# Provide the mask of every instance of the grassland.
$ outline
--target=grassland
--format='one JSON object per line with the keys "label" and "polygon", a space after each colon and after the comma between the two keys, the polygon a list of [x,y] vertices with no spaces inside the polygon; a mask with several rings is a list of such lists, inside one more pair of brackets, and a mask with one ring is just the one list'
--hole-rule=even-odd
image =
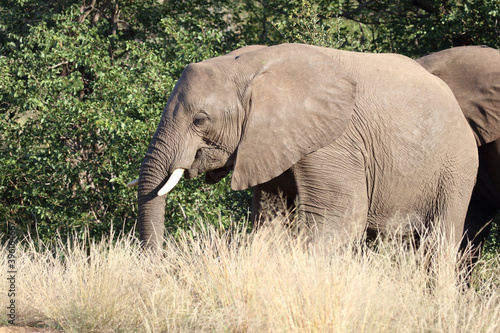
{"label": "grassland", "polygon": [[[136,239],[125,236],[112,245],[107,239],[76,241],[66,245],[61,243],[48,247],[35,241],[20,242],[16,250],[16,324],[27,326],[43,325],[68,332],[410,332],[500,332],[500,260],[494,258],[482,263],[475,274],[473,287],[465,291],[457,285],[454,249],[441,245],[430,259],[428,253],[418,250],[407,251],[397,242],[380,243],[375,250],[359,246],[328,246],[328,250],[319,246],[307,245],[301,237],[292,237],[282,229],[273,227],[250,233],[206,231],[186,233],[177,240],[169,239],[164,250],[156,256],[142,254]],[[8,302],[6,293],[2,292],[0,298],[1,307]],[[8,270],[6,258],[1,259],[2,274]],[[7,290],[7,279],[1,278],[0,285],[2,291]],[[422,264],[430,260],[432,264],[430,269]],[[0,322],[6,324],[5,315]]]}

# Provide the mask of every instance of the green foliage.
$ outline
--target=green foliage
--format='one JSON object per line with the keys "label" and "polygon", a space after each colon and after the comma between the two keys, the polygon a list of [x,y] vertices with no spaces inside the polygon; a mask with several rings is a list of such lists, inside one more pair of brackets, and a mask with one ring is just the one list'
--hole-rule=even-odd
{"label": "green foliage", "polygon": [[370,40],[373,50],[380,50],[386,52],[400,53],[412,57],[422,56],[430,52],[437,51],[455,46],[484,44],[500,49],[498,18],[500,10],[500,2],[496,0],[444,0],[417,0],[413,1],[401,0],[368,1],[361,4],[357,1],[346,0],[339,15],[364,26],[369,33],[365,34]]}
{"label": "green foliage", "polygon": [[304,0],[290,3],[286,10],[278,10],[279,15],[268,13],[274,26],[287,42],[305,42],[317,45],[338,47],[346,50],[401,53],[411,57],[415,57],[454,46],[485,44],[495,48],[500,48],[498,19],[500,11],[500,2],[496,0],[459,0],[417,0],[413,1],[401,0],[363,1],[346,0],[335,2],[320,0]]}
{"label": "green foliage", "polygon": [[500,253],[500,213],[498,213],[492,224],[492,228],[489,236],[486,242],[485,247],[483,252],[485,255],[485,259],[491,259],[497,257]]}
{"label": "green foliage", "polygon": [[[129,231],[136,222],[136,190],[124,187],[127,182],[137,177],[140,164],[160,118],[162,110],[177,78],[188,63],[216,56],[233,47],[222,35],[221,21],[213,22],[188,14],[169,16],[170,7],[154,5],[156,1],[140,1],[123,7],[123,13],[130,13],[129,19],[113,35],[112,24],[108,19],[99,19],[95,24],[93,12],[85,17],[80,2],[66,2],[64,6],[51,3],[39,5],[35,2],[20,1],[8,5],[2,4],[2,12],[18,13],[2,20],[0,101],[2,146],[0,152],[0,220],[14,222],[20,231],[38,234],[43,239],[49,239],[57,233],[67,234],[77,230],[81,236],[87,227],[91,235],[97,235],[115,225],[115,229]],[[210,189],[199,180],[182,184],[169,201],[168,211],[173,213],[168,221],[171,231],[193,219],[221,216],[222,222],[228,224],[230,219],[247,215],[247,202],[240,204],[241,198],[228,194],[226,182]],[[6,30],[11,21],[21,22],[18,29]],[[184,207],[187,217],[178,214],[179,205]],[[213,207],[215,213],[202,210],[200,206]],[[109,8],[102,14],[109,18],[113,15]],[[138,3],[144,4],[145,11],[139,11]]]}
{"label": "green foliage", "polygon": [[320,13],[324,11],[331,13],[334,12],[339,12],[339,4],[303,1],[300,5],[291,10],[291,14],[287,20],[275,21],[275,27],[287,42],[296,42],[352,51],[364,51],[369,50],[371,45],[364,36],[364,30],[363,26],[338,16],[325,16]]}

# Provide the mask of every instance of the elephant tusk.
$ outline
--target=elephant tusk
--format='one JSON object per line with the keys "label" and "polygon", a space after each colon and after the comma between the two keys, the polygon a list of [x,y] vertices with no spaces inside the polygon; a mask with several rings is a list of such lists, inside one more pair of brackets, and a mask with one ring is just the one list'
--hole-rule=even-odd
{"label": "elephant tusk", "polygon": [[138,185],[139,183],[139,178],[136,179],[126,184],[128,185],[125,186],[129,187],[133,187]]}
{"label": "elephant tusk", "polygon": [[175,187],[183,175],[184,169],[178,169],[174,170],[170,177],[165,184],[158,192],[158,196],[161,196],[167,194],[174,187]]}

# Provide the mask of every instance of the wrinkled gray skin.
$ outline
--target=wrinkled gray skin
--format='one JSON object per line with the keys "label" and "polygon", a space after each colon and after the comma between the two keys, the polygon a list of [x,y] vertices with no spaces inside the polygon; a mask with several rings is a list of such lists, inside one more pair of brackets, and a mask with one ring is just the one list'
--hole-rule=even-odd
{"label": "wrinkled gray skin", "polygon": [[467,214],[464,230],[464,238],[461,246],[463,250],[471,240],[473,252],[473,263],[477,260],[483,245],[491,229],[491,224],[500,207],[500,51],[488,47],[474,46],[465,46],[442,51],[417,59],[420,64],[447,83],[455,95],[464,114],[474,132],[478,148],[479,158],[479,168],[476,185],[473,191]]}
{"label": "wrinkled gray skin", "polygon": [[271,47],[253,46],[239,49],[227,55],[192,64],[186,68],[171,94],[141,167],[138,192],[140,233],[144,246],[155,248],[161,245],[164,228],[165,197],[156,194],[175,169],[182,168],[186,177],[195,177],[205,172],[208,181],[216,182],[234,168],[231,184],[232,189],[239,191],[254,186],[253,215],[257,220],[262,210],[262,197],[277,197],[281,192],[297,203],[300,218],[317,238],[386,233],[400,227],[409,234],[418,221],[429,227],[433,220],[442,225],[449,240],[458,244],[478,165],[475,139],[452,93],[446,85],[409,58],[390,54],[363,54],[296,44],[285,44]]}

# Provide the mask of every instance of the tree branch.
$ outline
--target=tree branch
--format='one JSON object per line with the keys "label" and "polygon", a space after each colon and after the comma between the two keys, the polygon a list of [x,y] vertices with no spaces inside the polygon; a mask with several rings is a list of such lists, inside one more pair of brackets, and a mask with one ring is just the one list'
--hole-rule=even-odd
{"label": "tree branch", "polygon": [[59,63],[48,67],[48,69],[53,69],[59,67],[59,66],[69,64],[69,62],[68,61],[64,61],[64,62]]}
{"label": "tree branch", "polygon": [[118,27],[118,23],[120,14],[120,11],[118,5],[118,1],[116,1],[114,7],[112,15],[111,22],[110,22],[112,26],[111,33],[112,35],[116,35]]}
{"label": "tree branch", "polygon": [[92,0],[91,4],[87,6],[86,7],[85,2],[87,1],[83,0],[83,3],[80,9],[80,12],[83,14],[78,17],[78,23],[81,24],[91,12],[95,9],[94,7],[96,0]]}

